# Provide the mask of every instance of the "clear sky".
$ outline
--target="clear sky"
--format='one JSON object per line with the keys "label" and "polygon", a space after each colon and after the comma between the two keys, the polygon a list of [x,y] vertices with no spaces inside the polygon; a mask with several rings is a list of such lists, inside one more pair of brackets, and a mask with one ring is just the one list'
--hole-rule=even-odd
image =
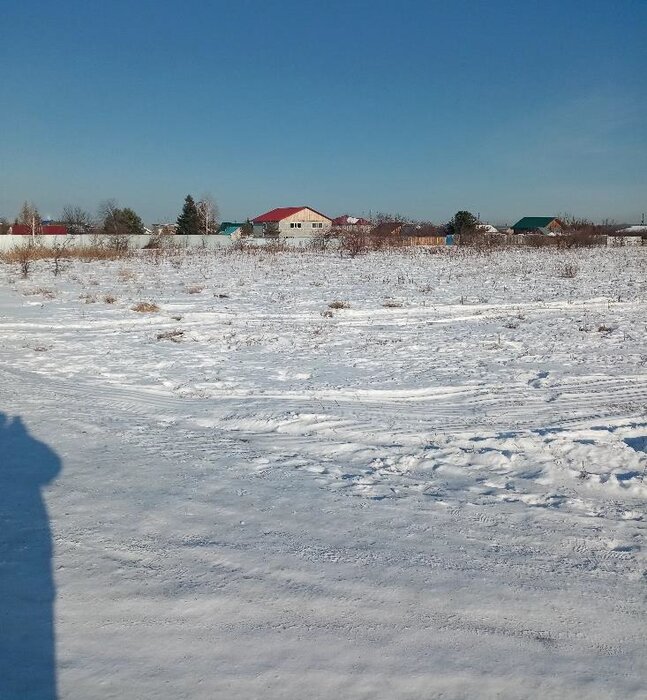
{"label": "clear sky", "polygon": [[212,193],[226,219],[252,217],[277,206],[308,204],[330,215],[390,211],[443,222],[459,209],[469,209],[492,222],[510,222],[523,215],[569,214],[634,223],[647,208],[647,1],[639,0],[135,0],[0,0],[0,215],[14,217],[24,199],[33,200],[44,214],[57,215],[66,203],[95,210],[100,200],[111,198],[136,209],[147,222],[176,218],[185,194]]}

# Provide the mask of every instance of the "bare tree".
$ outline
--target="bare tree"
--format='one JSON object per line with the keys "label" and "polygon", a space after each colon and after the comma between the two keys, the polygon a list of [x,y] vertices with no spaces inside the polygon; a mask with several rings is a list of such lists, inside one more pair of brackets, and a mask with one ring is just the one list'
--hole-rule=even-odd
{"label": "bare tree", "polygon": [[132,209],[127,207],[123,208],[119,208],[115,200],[106,200],[99,205],[100,226],[105,234],[111,236],[125,236],[143,234],[145,233],[145,227],[139,215]]}
{"label": "bare tree", "polygon": [[63,265],[66,255],[69,239],[65,239],[62,243],[56,242],[51,246],[51,251],[54,276],[58,276],[63,268]]}
{"label": "bare tree", "polygon": [[21,273],[22,278],[26,279],[30,272],[34,258],[35,245],[33,241],[29,240],[26,244],[16,247],[14,251],[14,260],[18,263]]}
{"label": "bare tree", "polygon": [[219,223],[219,208],[213,196],[207,193],[202,195],[200,199],[196,204],[200,220],[200,230],[206,235],[218,233]]}
{"label": "bare tree", "polygon": [[78,206],[66,205],[63,209],[60,219],[61,223],[67,226],[69,232],[75,234],[89,233],[94,228],[95,224],[94,220],[91,214],[87,211]]}
{"label": "bare tree", "polygon": [[385,223],[393,223],[391,222],[404,223],[408,218],[399,213],[377,212],[373,218],[376,224]]}
{"label": "bare tree", "polygon": [[98,215],[99,225],[103,232],[110,235],[119,235],[118,224],[118,215],[119,209],[116,200],[112,199],[108,199],[103,201],[99,204],[98,211]]}
{"label": "bare tree", "polygon": [[363,230],[344,230],[341,234],[339,248],[341,256],[347,255],[351,257],[367,253],[369,249],[369,237]]}
{"label": "bare tree", "polygon": [[25,201],[17,219],[17,223],[26,225],[30,227],[32,236],[39,235],[41,228],[41,217],[35,204]]}

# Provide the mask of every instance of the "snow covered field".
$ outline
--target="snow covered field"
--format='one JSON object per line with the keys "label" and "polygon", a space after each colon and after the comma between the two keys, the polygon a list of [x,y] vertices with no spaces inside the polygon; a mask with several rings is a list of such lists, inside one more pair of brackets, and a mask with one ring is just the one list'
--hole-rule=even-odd
{"label": "snow covered field", "polygon": [[[462,251],[377,253],[353,259],[314,253],[257,254],[210,252],[69,265],[58,278],[43,261],[25,281],[11,265],[0,266],[0,412],[0,465],[0,512],[14,524],[0,536],[0,567],[5,566],[0,615],[11,618],[19,598],[26,612],[38,596],[6,562],[24,556],[48,589],[47,526],[53,537],[57,694],[65,699],[358,698],[647,698],[647,507],[647,249],[567,251],[511,250],[484,255]],[[21,450],[9,421],[20,416],[40,462],[48,461],[57,475],[44,490],[48,517],[32,498],[31,513],[40,513],[40,531],[12,496]],[[52,678],[8,655],[0,661],[6,698],[12,698],[9,682],[30,681],[16,698],[53,698]],[[133,312],[138,301],[157,304],[157,312]],[[48,615],[40,600],[45,640]]]}

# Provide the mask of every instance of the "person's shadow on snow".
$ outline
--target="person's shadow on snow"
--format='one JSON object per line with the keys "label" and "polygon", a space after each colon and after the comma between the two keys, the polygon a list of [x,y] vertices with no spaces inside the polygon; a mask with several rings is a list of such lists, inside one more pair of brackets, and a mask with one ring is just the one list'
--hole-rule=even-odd
{"label": "person's shadow on snow", "polygon": [[54,700],[57,696],[53,612],[55,589],[52,572],[52,542],[48,516],[41,492],[42,488],[59,474],[61,461],[53,450],[30,435],[19,417],[11,419],[0,411],[0,699],[5,700]]}

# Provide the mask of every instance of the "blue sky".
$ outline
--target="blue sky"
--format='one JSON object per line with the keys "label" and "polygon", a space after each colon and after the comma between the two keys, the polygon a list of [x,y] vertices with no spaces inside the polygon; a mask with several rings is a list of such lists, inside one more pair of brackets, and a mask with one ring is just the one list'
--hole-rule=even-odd
{"label": "blue sky", "polygon": [[186,193],[212,193],[226,219],[250,217],[276,206],[307,204],[330,214],[396,211],[413,217],[445,222],[457,209],[470,209],[491,222],[509,222],[521,216],[564,213],[634,222],[647,207],[647,3],[642,0],[396,0],[231,0],[223,1],[129,0],[4,0],[0,5],[0,215],[14,217],[24,199],[34,200],[43,213],[55,215],[69,202],[95,210],[99,201],[110,197],[136,209],[147,222],[176,218]]}

